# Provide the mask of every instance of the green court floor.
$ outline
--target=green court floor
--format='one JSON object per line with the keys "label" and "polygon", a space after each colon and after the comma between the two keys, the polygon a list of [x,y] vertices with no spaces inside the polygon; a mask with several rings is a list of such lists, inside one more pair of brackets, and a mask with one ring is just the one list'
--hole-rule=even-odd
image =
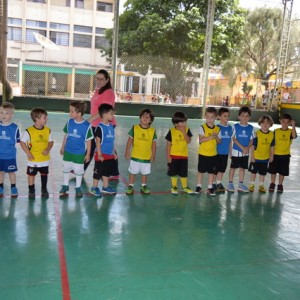
{"label": "green court floor", "polygon": [[[199,195],[170,195],[170,181],[166,174],[165,145],[164,137],[172,122],[168,119],[155,119],[153,125],[157,130],[158,138],[157,159],[152,168],[152,173],[149,179],[150,195],[140,195],[139,190],[140,178],[136,183],[136,193],[130,197],[125,195],[128,163],[123,157],[129,129],[139,118],[118,116],[116,147],[119,155],[120,180],[110,182],[118,191],[117,196],[105,196],[101,200],[89,195],[92,179],[92,165],[86,172],[83,183],[84,197],[75,199],[75,180],[71,176],[69,197],[61,199],[58,193],[63,180],[62,161],[59,151],[63,135],[62,130],[69,114],[49,113],[49,124],[55,140],[52,155],[48,187],[50,194],[48,201],[37,196],[33,202],[27,198],[26,156],[18,145],[18,162],[17,185],[20,196],[16,199],[10,199],[8,176],[5,181],[5,196],[0,201],[0,300],[26,299],[35,300],[77,299],[166,300],[185,299],[300,299],[300,212],[299,153],[300,140],[295,140],[292,146],[290,176],[284,183],[284,194],[258,194],[224,193],[212,198],[203,193]],[[190,148],[189,173],[189,185],[194,188],[196,181],[197,155],[197,133],[201,120],[190,120],[189,125],[194,135]],[[32,123],[28,112],[16,112],[14,120],[21,128],[21,132]],[[36,177],[37,192],[40,190],[40,178]],[[250,176],[246,173],[246,184]],[[271,180],[267,177],[267,186]]]}

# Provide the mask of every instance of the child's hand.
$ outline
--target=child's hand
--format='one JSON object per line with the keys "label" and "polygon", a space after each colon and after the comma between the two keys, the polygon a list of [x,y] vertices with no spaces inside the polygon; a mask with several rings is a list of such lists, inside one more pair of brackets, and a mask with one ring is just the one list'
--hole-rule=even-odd
{"label": "child's hand", "polygon": [[99,155],[98,153],[98,158],[102,163],[104,160],[104,158],[102,154]]}
{"label": "child's hand", "polygon": [[63,155],[64,153],[64,148],[61,148],[60,150],[60,154]]}
{"label": "child's hand", "polygon": [[247,147],[242,147],[242,153],[245,154],[249,154],[249,148]]}
{"label": "child's hand", "polygon": [[271,155],[270,154],[269,163],[273,161],[274,157],[275,156]]}
{"label": "child's hand", "polygon": [[49,150],[47,149],[45,149],[42,153],[42,155],[47,156],[49,154]]}
{"label": "child's hand", "polygon": [[33,155],[31,153],[27,154],[27,156],[29,161],[33,161],[35,159]]}
{"label": "child's hand", "polygon": [[296,126],[296,124],[295,120],[291,120],[291,126],[294,127]]}
{"label": "child's hand", "polygon": [[86,154],[84,159],[84,163],[85,161],[86,163],[90,161],[90,155],[88,154]]}
{"label": "child's hand", "polygon": [[172,160],[171,156],[167,156],[167,163],[171,163],[172,161]]}
{"label": "child's hand", "polygon": [[114,160],[117,160],[118,158],[118,156],[115,152],[114,156]]}
{"label": "child's hand", "polygon": [[126,152],[125,154],[125,158],[126,160],[130,160],[131,156],[130,153]]}

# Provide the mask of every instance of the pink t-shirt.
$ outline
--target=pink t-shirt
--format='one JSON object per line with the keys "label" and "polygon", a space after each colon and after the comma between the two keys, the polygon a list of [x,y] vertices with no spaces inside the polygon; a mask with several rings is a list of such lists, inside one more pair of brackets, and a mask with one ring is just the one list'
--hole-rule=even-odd
{"label": "pink t-shirt", "polygon": [[[112,89],[108,89],[106,90],[101,94],[98,93],[98,89],[96,89],[91,99],[91,107],[90,114],[93,115],[98,113],[98,107],[102,104],[109,104],[115,107],[115,94],[113,90]],[[95,127],[97,127],[101,120],[101,118],[98,118],[92,122],[92,126]],[[116,121],[115,116],[113,120],[111,123],[114,125],[116,125]]]}

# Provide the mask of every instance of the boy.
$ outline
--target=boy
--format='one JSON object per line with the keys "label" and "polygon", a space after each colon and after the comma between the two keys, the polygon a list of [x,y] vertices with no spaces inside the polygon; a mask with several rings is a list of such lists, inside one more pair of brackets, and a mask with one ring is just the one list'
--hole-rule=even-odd
{"label": "boy", "polygon": [[273,126],[273,121],[271,117],[266,115],[259,118],[258,123],[262,129],[256,131],[251,151],[251,162],[249,168],[250,173],[251,171],[251,182],[249,187],[249,191],[253,192],[255,188],[255,184],[256,174],[259,173],[259,192],[264,193],[266,192],[264,185],[265,176],[267,172],[269,161],[272,162],[273,158],[274,146],[274,136],[273,132],[268,129]]}
{"label": "boy", "polygon": [[[114,145],[115,137],[115,129],[111,122],[114,118],[114,109],[112,105],[108,104],[101,104],[98,109],[99,114],[102,120],[96,128],[95,133],[96,147],[95,156],[94,154],[95,163],[93,177],[93,185],[90,192],[94,195],[98,197],[102,197],[102,194],[116,194],[116,191],[109,186],[109,176],[116,176],[120,175],[116,168],[114,168],[114,162],[117,158],[117,157]],[[99,181],[102,177],[103,182],[102,193],[99,188],[98,187]]]}
{"label": "boy", "polygon": [[211,196],[216,196],[215,191],[213,188],[213,182],[216,165],[217,149],[217,145],[221,140],[220,128],[214,124],[217,117],[217,112],[216,108],[212,107],[207,107],[205,114],[206,123],[200,126],[199,133],[198,163],[197,184],[195,190],[195,194],[199,194],[201,192],[202,186],[203,177],[204,173],[208,173],[208,188],[207,193]]}
{"label": "boy", "polygon": [[[295,130],[296,123],[289,114],[283,114],[280,119],[281,128],[275,129],[274,134],[274,157],[273,161],[269,165],[269,172],[271,175],[271,183],[269,187],[269,192],[274,192],[275,188],[276,174],[279,173],[279,178],[277,188],[278,193],[283,193],[283,181],[285,176],[289,176],[290,151],[291,144],[293,139],[297,138],[296,128]],[[290,125],[293,128],[289,128]]]}
{"label": "boy", "polygon": [[232,138],[233,130],[232,126],[228,124],[230,112],[229,114],[229,108],[223,107],[218,110],[218,117],[221,122],[217,125],[220,129],[221,142],[217,144],[217,150],[216,167],[215,171],[216,183],[213,184],[213,188],[214,188],[216,192],[220,193],[225,192],[225,188],[222,183],[222,179],[227,167],[228,160],[228,156],[231,156],[232,148]]}
{"label": "boy", "polygon": [[240,123],[235,124],[233,128],[233,143],[231,161],[229,176],[229,183],[227,187],[227,192],[234,192],[235,190],[233,183],[234,174],[237,167],[239,170],[239,178],[238,191],[248,193],[249,191],[247,187],[243,184],[245,172],[245,169],[248,169],[248,163],[249,151],[252,145],[254,135],[254,131],[253,126],[248,123],[251,117],[251,108],[244,106],[240,108],[238,113],[239,117]]}
{"label": "boy", "polygon": [[147,178],[151,171],[151,162],[154,162],[156,153],[156,142],[157,138],[156,131],[151,125],[154,119],[154,113],[149,109],[142,109],[139,116],[140,118],[140,123],[133,126],[130,130],[125,152],[125,158],[130,159],[129,172],[129,184],[126,191],[126,195],[132,195],[134,192],[134,186],[135,176],[141,172],[141,187],[140,191],[144,194],[149,194],[150,190],[147,184]]}
{"label": "boy", "polygon": [[11,185],[11,197],[18,197],[18,191],[16,187],[16,173],[17,169],[16,156],[16,143],[20,142],[20,135],[18,126],[16,124],[12,123],[12,119],[14,111],[14,105],[5,101],[0,107],[0,134],[1,132],[0,139],[0,197],[3,197],[4,189],[4,174],[8,172]]}
{"label": "boy", "polygon": [[27,169],[29,193],[29,198],[34,200],[35,196],[35,177],[38,171],[41,175],[41,196],[45,198],[49,198],[49,194],[47,190],[47,185],[49,169],[49,163],[50,157],[49,153],[53,145],[53,141],[50,128],[46,127],[48,116],[47,111],[42,108],[34,108],[31,112],[31,117],[34,123],[34,125],[26,129],[21,139],[20,144],[23,150],[26,154],[28,158],[28,165]]}
{"label": "boy", "polygon": [[175,127],[170,129],[167,134],[165,138],[167,141],[166,153],[168,166],[168,170],[167,174],[171,177],[171,182],[172,186],[171,191],[172,194],[176,195],[178,194],[177,181],[177,176],[179,176],[181,181],[182,188],[184,193],[193,194],[193,190],[188,187],[188,145],[191,141],[192,134],[190,130],[187,126],[187,116],[182,112],[175,112],[172,118],[172,122]]}
{"label": "boy", "polygon": [[89,161],[91,146],[91,141],[93,138],[93,134],[91,124],[87,121],[82,118],[86,110],[86,103],[83,101],[71,101],[69,108],[69,114],[70,118],[66,124],[63,130],[65,134],[60,151],[60,154],[63,155],[63,164],[64,182],[59,194],[66,195],[69,190],[69,174],[72,170],[74,172],[76,179],[76,184],[75,189],[76,197],[82,197],[83,195],[81,188],[82,179],[84,172],[84,162]]}

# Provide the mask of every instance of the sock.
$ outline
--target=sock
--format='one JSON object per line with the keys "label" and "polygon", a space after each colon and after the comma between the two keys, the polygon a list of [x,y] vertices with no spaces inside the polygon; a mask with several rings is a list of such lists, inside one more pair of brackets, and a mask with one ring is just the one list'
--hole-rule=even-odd
{"label": "sock", "polygon": [[208,189],[211,189],[212,187],[212,185],[208,185]]}
{"label": "sock", "polygon": [[172,176],[171,179],[172,188],[173,187],[177,187],[177,177]]}
{"label": "sock", "polygon": [[147,184],[146,183],[142,183],[141,186],[146,186]]}
{"label": "sock", "polygon": [[63,185],[68,186],[69,184],[69,173],[65,173],[63,174],[64,182],[63,180]]}
{"label": "sock", "polygon": [[180,177],[181,182],[182,186],[182,188],[186,188],[187,186],[187,177]]}
{"label": "sock", "polygon": [[258,183],[262,186],[264,186],[264,182],[262,182]]}
{"label": "sock", "polygon": [[41,189],[46,190],[47,188],[48,175],[47,174],[43,174],[42,176],[41,174]]}
{"label": "sock", "polygon": [[196,184],[198,185],[196,186],[201,188],[202,186],[202,184]]}
{"label": "sock", "polygon": [[34,185],[30,185],[28,186],[29,190],[29,191],[33,191],[34,193],[35,189],[35,185],[33,184]]}
{"label": "sock", "polygon": [[12,188],[16,187],[16,184],[11,184],[11,188]]}
{"label": "sock", "polygon": [[76,188],[81,187],[82,179],[83,176],[81,175],[75,175],[76,181]]}
{"label": "sock", "polygon": [[221,181],[217,181],[217,184],[221,184]]}
{"label": "sock", "polygon": [[252,181],[253,182],[249,183],[254,185],[256,183]]}

